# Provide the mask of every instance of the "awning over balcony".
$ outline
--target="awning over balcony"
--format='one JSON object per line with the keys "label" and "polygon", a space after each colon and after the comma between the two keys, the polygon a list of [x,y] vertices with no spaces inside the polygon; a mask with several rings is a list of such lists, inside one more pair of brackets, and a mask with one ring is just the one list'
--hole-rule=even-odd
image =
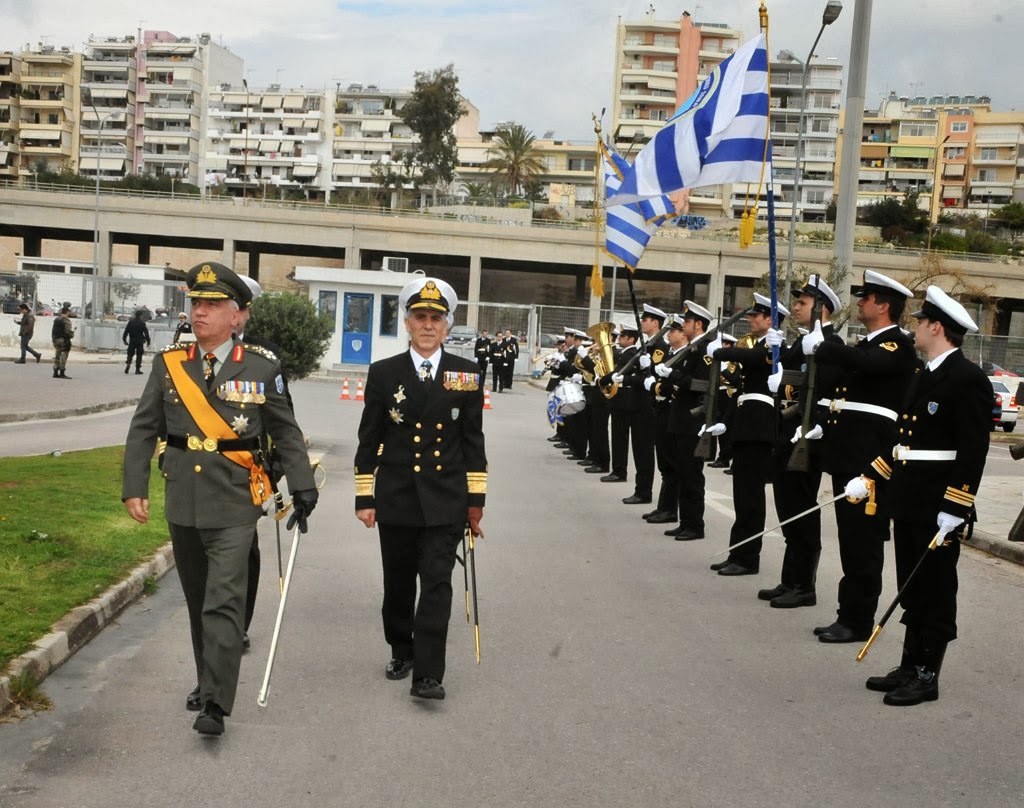
{"label": "awning over balcony", "polygon": [[390,131],[391,121],[386,119],[380,120],[369,119],[361,121],[361,132],[386,132]]}
{"label": "awning over balcony", "polygon": [[304,128],[304,123],[303,119],[295,118],[285,118],[283,121],[283,127],[287,129],[288,128]]}
{"label": "awning over balcony", "polygon": [[933,147],[919,146],[893,146],[890,151],[890,157],[915,158],[928,159],[935,153]]}
{"label": "awning over balcony", "polygon": [[299,95],[287,95],[283,101],[283,107],[287,109],[295,109],[302,110],[304,106],[303,96]]}
{"label": "awning over balcony", "polygon": [[283,154],[292,154],[294,151],[295,142],[291,141],[281,141],[280,152]]}
{"label": "awning over balcony", "polygon": [[261,140],[259,144],[259,152],[264,154],[271,153],[275,153],[280,151],[280,140]]}
{"label": "awning over balcony", "polygon": [[963,195],[963,188],[960,186],[943,186],[942,190],[941,197],[945,199],[961,199]]}
{"label": "awning over balcony", "polygon": [[62,139],[62,134],[60,130],[32,130],[22,129],[20,133],[22,140],[33,140],[58,141]]}
{"label": "awning over balcony", "polygon": [[[125,162],[125,158],[113,158],[103,157],[98,159],[100,171],[111,172],[123,171]],[[79,171],[97,171],[97,157],[84,157],[80,159]]]}
{"label": "awning over balcony", "polygon": [[208,157],[206,160],[206,171],[224,171],[227,169],[228,161],[227,156],[219,156]]}
{"label": "awning over balcony", "polygon": [[292,173],[294,177],[305,178],[315,177],[318,170],[318,165],[296,165],[294,168]]}
{"label": "awning over balcony", "polygon": [[943,177],[954,178],[962,178],[965,174],[965,165],[961,164],[951,164],[947,163],[944,167],[943,172]]}
{"label": "awning over balcony", "polygon": [[126,98],[128,92],[127,88],[103,88],[97,87],[90,90],[91,95],[93,99],[122,99]]}
{"label": "awning over balcony", "polygon": [[191,81],[194,76],[194,71],[192,67],[182,68],[177,67],[173,69],[173,77],[175,81]]}
{"label": "awning over balcony", "polygon": [[277,109],[281,107],[282,103],[282,96],[280,95],[268,94],[263,96],[261,106],[264,108]]}
{"label": "awning over balcony", "polygon": [[153,135],[145,134],[144,139],[145,143],[150,144],[181,145],[188,145],[190,139],[188,135],[179,134],[173,135]]}
{"label": "awning over balcony", "polygon": [[652,77],[647,77],[647,83],[650,88],[654,89],[670,91],[674,92],[676,89],[676,80],[671,78],[659,77]]}

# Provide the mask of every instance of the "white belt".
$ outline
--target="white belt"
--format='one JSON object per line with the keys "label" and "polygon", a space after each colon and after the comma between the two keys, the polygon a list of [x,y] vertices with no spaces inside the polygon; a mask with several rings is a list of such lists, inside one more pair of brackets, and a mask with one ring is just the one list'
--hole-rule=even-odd
{"label": "white belt", "polygon": [[740,395],[737,400],[738,405],[748,401],[756,401],[768,404],[769,405],[774,406],[775,402],[773,398],[769,395],[754,393]]}
{"label": "white belt", "polygon": [[841,412],[845,410],[865,413],[879,415],[895,422],[897,421],[897,413],[893,410],[881,406],[858,402],[850,401],[843,399],[821,399],[818,403],[819,406],[823,406],[828,408],[830,412]]}
{"label": "white belt", "polygon": [[956,459],[956,450],[917,450],[901,445],[897,445],[893,447],[892,453],[894,460],[935,461],[952,461]]}

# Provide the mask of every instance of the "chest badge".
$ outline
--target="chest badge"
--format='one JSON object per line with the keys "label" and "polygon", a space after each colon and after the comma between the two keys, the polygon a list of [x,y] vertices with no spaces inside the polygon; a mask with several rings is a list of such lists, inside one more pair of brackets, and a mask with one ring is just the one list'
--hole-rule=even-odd
{"label": "chest badge", "polygon": [[931,401],[927,405],[927,411],[930,415],[934,415],[937,411],[939,406],[937,402]]}
{"label": "chest badge", "polygon": [[393,397],[397,403],[401,403],[403,401],[407,398],[404,391],[404,385],[399,385],[397,390]]}
{"label": "chest badge", "polygon": [[247,428],[249,422],[247,417],[243,415],[236,415],[232,421],[231,426],[234,432],[239,435],[243,434]]}
{"label": "chest badge", "polygon": [[460,408],[451,408],[451,414],[452,420],[455,421],[459,418],[460,414]]}
{"label": "chest badge", "polygon": [[396,408],[391,408],[389,411],[389,415],[395,424],[401,424],[404,420],[402,413]]}

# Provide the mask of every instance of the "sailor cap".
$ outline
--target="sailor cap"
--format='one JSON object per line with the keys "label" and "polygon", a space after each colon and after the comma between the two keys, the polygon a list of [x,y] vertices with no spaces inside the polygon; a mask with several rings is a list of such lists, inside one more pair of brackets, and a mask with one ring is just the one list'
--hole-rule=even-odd
{"label": "sailor cap", "polygon": [[659,320],[663,325],[668,315],[662,310],[649,304],[645,303],[643,306],[642,317],[650,317]]}
{"label": "sailor cap", "polygon": [[409,311],[421,309],[427,309],[442,312],[446,314],[453,314],[458,304],[458,298],[452,286],[443,280],[430,277],[419,277],[404,286],[399,295],[399,305],[402,310]]}
{"label": "sailor cap", "polygon": [[878,272],[871,270],[865,270],[863,284],[851,287],[851,295],[858,297],[863,297],[874,292],[878,292],[891,295],[896,294],[909,299],[914,294],[906,287],[894,280]]}
{"label": "sailor cap", "polygon": [[944,327],[950,331],[961,335],[978,331],[978,327],[968,313],[963,305],[951,297],[939,287],[931,285],[927,287],[925,300],[920,310],[913,312],[911,316],[920,319],[926,319],[942,323]]}
{"label": "sailor cap", "polygon": [[[752,314],[759,313],[769,315],[771,314],[771,299],[759,293],[754,293],[754,304],[747,310],[746,314]],[[790,315],[789,310],[780,302],[777,303],[777,308],[780,318]]]}
{"label": "sailor cap", "polygon": [[709,325],[713,318],[711,312],[704,307],[690,300],[685,300],[683,318],[691,318],[700,319],[704,321],[705,327]]}
{"label": "sailor cap", "polygon": [[841,307],[841,303],[839,297],[832,289],[825,280],[816,274],[811,274],[802,287],[792,289],[793,296],[809,295],[821,299],[828,308],[830,312],[837,312]]}

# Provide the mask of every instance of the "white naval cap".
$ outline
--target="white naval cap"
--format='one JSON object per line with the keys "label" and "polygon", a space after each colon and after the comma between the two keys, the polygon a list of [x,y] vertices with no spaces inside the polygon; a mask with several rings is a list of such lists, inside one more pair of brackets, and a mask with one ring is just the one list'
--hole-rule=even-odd
{"label": "white naval cap", "polygon": [[821,298],[830,311],[834,313],[841,308],[841,302],[838,296],[832,289],[825,280],[816,274],[811,274],[802,287],[792,289],[793,296],[808,295]]}
{"label": "white naval cap", "polygon": [[636,323],[619,323],[617,327],[619,334],[622,335],[637,337],[639,333]]}
{"label": "white naval cap", "polygon": [[659,320],[663,325],[668,315],[662,310],[649,304],[645,303],[643,306],[642,317],[650,317]]}
{"label": "white naval cap", "polygon": [[879,292],[891,295],[901,295],[906,298],[914,297],[909,289],[898,282],[878,272],[871,270],[865,270],[863,285],[851,287],[851,295],[858,297],[863,297],[873,292]]}
{"label": "white naval cap", "polygon": [[[771,299],[759,293],[754,292],[754,303],[747,311],[748,314],[759,313],[771,315]],[[780,317],[784,317],[790,314],[789,310],[779,301],[777,304],[778,313]]]}
{"label": "white naval cap", "polygon": [[262,293],[262,289],[259,283],[254,279],[246,275],[239,275],[240,280],[248,287],[252,295],[252,301],[254,302]]}
{"label": "white naval cap", "polygon": [[731,334],[726,332],[727,333],[721,333],[720,336],[724,344],[725,343],[736,343],[738,338]]}
{"label": "white naval cap", "polygon": [[704,307],[690,300],[684,300],[684,307],[683,318],[691,317],[700,319],[704,321],[706,328],[711,322],[713,317],[710,311]]}
{"label": "white naval cap", "polygon": [[667,324],[671,330],[679,330],[683,329],[685,317],[681,314],[670,314],[667,319]]}
{"label": "white naval cap", "polygon": [[966,310],[964,306],[937,286],[931,285],[927,287],[925,300],[920,310],[913,312],[911,316],[920,319],[926,319],[942,323],[944,327],[953,332],[962,335],[968,332],[978,332],[978,327]]}
{"label": "white naval cap", "polygon": [[399,305],[401,310],[408,311],[427,309],[442,312],[451,315],[456,310],[458,303],[458,298],[452,286],[443,280],[430,277],[418,277],[404,286],[399,294]]}
{"label": "white naval cap", "polygon": [[573,335],[580,339],[588,339],[589,337],[586,331],[579,329],[573,328],[572,331]]}

